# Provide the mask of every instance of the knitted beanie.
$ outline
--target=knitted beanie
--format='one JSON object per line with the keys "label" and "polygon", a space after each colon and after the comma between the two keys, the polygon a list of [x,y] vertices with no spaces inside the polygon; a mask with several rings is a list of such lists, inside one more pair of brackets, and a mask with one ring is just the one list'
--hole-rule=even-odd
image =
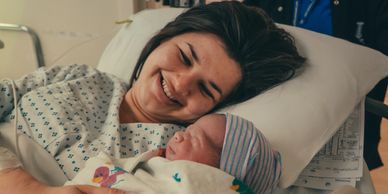
{"label": "knitted beanie", "polygon": [[281,158],[279,153],[271,148],[269,143],[264,136],[253,124],[253,123],[235,115],[227,113],[225,114],[226,120],[226,129],[220,162],[220,169],[232,175],[243,182],[257,194],[269,194],[276,186],[280,177],[282,168],[281,165]]}

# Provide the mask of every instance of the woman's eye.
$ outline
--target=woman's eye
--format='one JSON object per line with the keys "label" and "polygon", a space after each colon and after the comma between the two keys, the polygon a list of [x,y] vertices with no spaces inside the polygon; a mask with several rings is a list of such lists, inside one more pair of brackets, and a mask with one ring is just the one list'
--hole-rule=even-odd
{"label": "woman's eye", "polygon": [[192,63],[188,56],[181,50],[183,49],[178,48],[179,50],[182,62],[187,66],[192,66]]}
{"label": "woman's eye", "polygon": [[215,99],[213,95],[203,82],[200,82],[199,84],[199,88],[201,92],[202,93],[207,96],[213,99],[214,101]]}

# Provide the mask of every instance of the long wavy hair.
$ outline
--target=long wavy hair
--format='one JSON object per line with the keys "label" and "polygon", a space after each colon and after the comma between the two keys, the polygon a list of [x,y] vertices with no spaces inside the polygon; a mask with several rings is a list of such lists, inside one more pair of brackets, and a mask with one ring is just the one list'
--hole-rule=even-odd
{"label": "long wavy hair", "polygon": [[238,103],[249,99],[275,86],[292,78],[295,74],[304,64],[305,58],[300,56],[295,46],[293,37],[286,31],[277,27],[271,18],[260,8],[247,6],[235,1],[223,1],[194,7],[181,14],[174,20],[170,22],[153,37],[151,38],[142,51],[140,55],[131,78],[130,86],[136,81],[140,74],[144,63],[151,52],[163,42],[168,40],[175,36],[191,32],[202,32],[214,34],[224,43],[227,54],[239,64],[242,71],[242,79],[236,88],[223,101],[216,105],[215,109]]}

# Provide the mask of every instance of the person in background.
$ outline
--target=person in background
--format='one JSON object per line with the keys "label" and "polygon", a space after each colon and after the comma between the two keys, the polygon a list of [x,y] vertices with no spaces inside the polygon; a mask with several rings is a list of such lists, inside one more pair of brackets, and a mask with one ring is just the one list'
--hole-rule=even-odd
{"label": "person in background", "polygon": [[[244,4],[259,7],[263,9],[272,17],[275,22],[296,26],[317,32],[340,38],[375,49],[388,56],[388,1],[386,0],[308,0],[244,0]],[[378,151],[378,146],[380,139],[380,133],[381,117],[369,112],[365,112],[365,131],[364,158],[370,170],[379,167],[383,165]],[[371,92],[367,96],[373,99],[383,102],[387,87],[388,77],[378,83]]]}

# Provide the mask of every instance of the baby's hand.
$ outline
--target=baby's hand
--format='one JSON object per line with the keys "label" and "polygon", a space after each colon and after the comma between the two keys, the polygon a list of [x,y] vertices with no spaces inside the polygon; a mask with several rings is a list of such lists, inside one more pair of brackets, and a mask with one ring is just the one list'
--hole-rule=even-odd
{"label": "baby's hand", "polygon": [[165,157],[165,149],[160,148],[156,150],[153,151],[156,153],[156,155],[161,157]]}

